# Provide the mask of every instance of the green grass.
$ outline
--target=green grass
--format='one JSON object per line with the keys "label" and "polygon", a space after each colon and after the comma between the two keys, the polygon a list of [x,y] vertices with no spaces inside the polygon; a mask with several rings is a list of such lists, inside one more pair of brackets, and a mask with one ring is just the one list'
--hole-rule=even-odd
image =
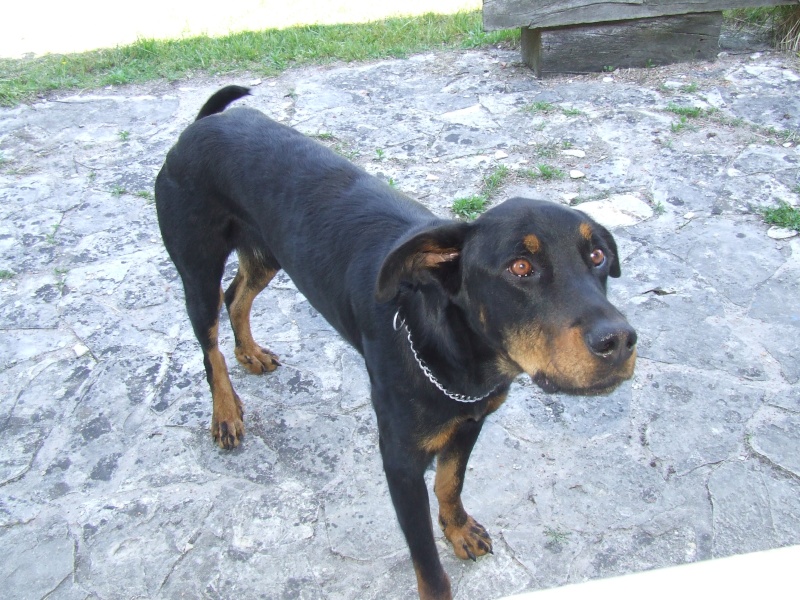
{"label": "green grass", "polygon": [[56,244],[56,236],[60,227],[60,223],[52,225],[52,232],[45,235],[46,241],[50,244]]}
{"label": "green grass", "polygon": [[504,181],[509,176],[510,172],[507,166],[503,165],[500,165],[491,173],[485,177],[483,181],[484,194],[490,200],[497,192]]}
{"label": "green grass", "polygon": [[544,531],[545,536],[549,538],[553,543],[562,544],[568,542],[571,536],[571,532],[553,529],[548,527]]}
{"label": "green grass", "polygon": [[455,200],[451,208],[452,212],[457,216],[464,219],[470,220],[474,219],[487,209],[491,200],[497,193],[504,182],[512,173],[506,165],[499,165],[496,169],[483,178],[482,193],[465,198],[460,198]]}
{"label": "green grass", "polygon": [[683,117],[694,118],[698,118],[704,115],[705,111],[699,107],[687,107],[679,106],[671,103],[667,106],[666,110],[673,113]]}
{"label": "green grass", "polygon": [[4,269],[0,269],[0,280],[4,280],[13,278],[15,275],[15,273],[9,270]]}
{"label": "green grass", "polygon": [[679,120],[671,125],[671,132],[678,133],[686,129],[695,129],[690,123],[690,119],[697,119],[705,117],[710,117],[716,115],[719,111],[715,108],[711,108],[705,109],[698,107],[681,106],[673,103],[669,103],[665,110],[679,116]]}
{"label": "green grass", "polygon": [[464,219],[470,220],[474,219],[487,209],[488,199],[485,195],[475,195],[469,197],[456,199],[453,203],[452,208],[452,212],[457,216]]}
{"label": "green grass", "polygon": [[39,58],[18,60],[0,59],[0,104],[11,106],[54,90],[90,88],[137,83],[160,79],[177,80],[201,74],[210,75],[243,71],[262,76],[276,75],[289,67],[338,61],[359,61],[393,57],[405,57],[413,53],[439,49],[469,48],[519,40],[518,29],[486,33],[482,29],[480,11],[445,15],[427,14],[419,17],[395,18],[364,24],[296,27],[287,29],[237,33],[218,38],[198,37],[176,40],[141,39],[132,45],[71,55],[47,55]]}
{"label": "green grass", "polygon": [[56,286],[59,290],[59,292],[63,295],[66,285],[66,277],[69,271],[68,269],[62,267],[58,267],[53,270],[53,273],[56,278]]}
{"label": "green grass", "polygon": [[673,133],[677,133],[685,129],[690,129],[693,127],[689,123],[687,117],[681,116],[678,122],[670,124],[671,130]]}
{"label": "green grass", "polygon": [[736,9],[724,12],[724,16],[729,20],[744,25],[766,28],[770,30],[775,46],[784,51],[800,53],[800,6],[794,5],[786,5],[784,6]]}
{"label": "green grass", "polygon": [[554,158],[558,153],[558,148],[557,143],[551,142],[546,144],[536,146],[535,153],[538,157],[543,158]]}
{"label": "green grass", "polygon": [[537,101],[539,102],[534,102],[523,107],[523,110],[534,114],[539,113],[548,113],[552,112],[556,107],[551,103],[543,101]]}
{"label": "green grass", "polygon": [[729,20],[748,25],[766,25],[772,17],[773,10],[766,7],[754,8],[733,9],[724,12],[724,16]]}
{"label": "green grass", "polygon": [[128,193],[127,189],[122,186],[116,184],[111,188],[110,192],[113,197],[117,197],[117,198]]}
{"label": "green grass", "polygon": [[532,169],[527,169],[520,172],[527,177],[533,179],[541,179],[548,180],[561,179],[565,177],[565,173],[561,170],[555,167],[543,163],[537,165]]}
{"label": "green grass", "polygon": [[778,208],[768,208],[763,211],[764,219],[766,223],[780,227],[800,231],[800,210],[783,201]]}

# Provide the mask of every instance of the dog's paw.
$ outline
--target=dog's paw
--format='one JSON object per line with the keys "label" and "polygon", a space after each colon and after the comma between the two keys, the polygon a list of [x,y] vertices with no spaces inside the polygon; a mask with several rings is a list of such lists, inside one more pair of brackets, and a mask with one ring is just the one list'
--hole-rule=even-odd
{"label": "dog's paw", "polygon": [[274,371],[280,364],[277,355],[266,349],[254,345],[252,348],[247,348],[239,347],[235,349],[235,354],[238,361],[250,372],[254,374],[261,374]]}
{"label": "dog's paw", "polygon": [[456,555],[463,560],[470,559],[474,561],[480,556],[493,552],[491,539],[485,528],[468,515],[466,520],[461,526],[451,523],[447,523],[440,514],[439,520],[445,536],[453,546]]}
{"label": "dog's paw", "polygon": [[234,393],[233,402],[215,404],[212,417],[211,432],[213,438],[220,448],[228,450],[235,448],[240,444],[245,432],[243,420],[243,409],[239,399]]}

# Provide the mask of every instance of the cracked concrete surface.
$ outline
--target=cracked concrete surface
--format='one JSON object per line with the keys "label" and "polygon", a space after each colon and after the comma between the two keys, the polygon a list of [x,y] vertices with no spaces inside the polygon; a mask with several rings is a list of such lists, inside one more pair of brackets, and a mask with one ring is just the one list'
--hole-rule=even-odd
{"label": "cracked concrete surface", "polygon": [[[621,250],[623,277],[610,283],[610,294],[639,332],[641,358],[634,379],[607,398],[547,396],[522,379],[486,427],[473,455],[464,492],[465,506],[494,535],[495,554],[466,564],[437,540],[457,598],[490,598],[599,577],[800,543],[800,364],[800,238],[771,239],[759,215],[761,207],[800,202],[800,70],[795,59],[769,53],[722,56],[717,62],[536,81],[509,50],[485,49],[355,65],[296,69],[260,83],[245,102],[327,143],[445,217],[454,198],[479,193],[485,176],[503,164],[511,171],[493,202],[516,194],[586,205],[613,229]],[[66,94],[0,112],[0,329],[0,383],[0,539],[7,550],[0,571],[7,598],[414,598],[416,581],[383,479],[364,365],[281,273],[255,303],[253,318],[255,336],[281,356],[283,367],[267,377],[251,376],[235,365],[229,328],[221,336],[234,384],[246,406],[247,435],[241,449],[222,453],[208,435],[211,405],[199,351],[185,314],[180,283],[160,241],[150,190],[165,153],[208,96],[230,78]],[[540,164],[584,173],[583,178],[530,176]],[[714,110],[682,125],[671,104]]]}

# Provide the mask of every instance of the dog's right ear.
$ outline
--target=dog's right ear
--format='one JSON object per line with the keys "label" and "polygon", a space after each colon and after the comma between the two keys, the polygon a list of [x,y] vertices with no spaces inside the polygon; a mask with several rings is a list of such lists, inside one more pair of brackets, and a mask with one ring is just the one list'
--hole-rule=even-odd
{"label": "dog's right ear", "polygon": [[429,228],[400,239],[384,260],[378,275],[375,293],[375,297],[378,302],[387,302],[396,295],[402,282],[419,283],[436,278],[447,288],[447,276],[453,274],[453,267],[457,265],[470,224],[461,222],[450,222],[445,224]]}

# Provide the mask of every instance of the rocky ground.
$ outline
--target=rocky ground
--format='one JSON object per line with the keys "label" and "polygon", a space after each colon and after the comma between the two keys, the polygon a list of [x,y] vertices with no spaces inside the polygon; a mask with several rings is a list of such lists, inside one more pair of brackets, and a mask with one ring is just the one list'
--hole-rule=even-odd
{"label": "rocky ground", "polygon": [[[536,80],[511,50],[485,48],[361,64],[291,70],[274,79],[252,82],[253,76],[86,91],[0,111],[0,386],[0,538],[5,550],[0,572],[6,598],[251,598],[414,599],[415,577],[384,483],[363,363],[281,274],[256,302],[253,321],[256,337],[283,358],[283,368],[264,378],[248,375],[234,362],[229,328],[221,335],[234,383],[245,404],[248,434],[241,448],[227,453],[214,446],[208,433],[211,405],[200,354],[184,311],[181,285],[160,241],[152,197],[153,180],[170,146],[210,94],[225,83],[255,83],[254,96],[243,102],[318,138],[446,217],[455,198],[491,193],[491,204],[516,194],[578,205],[612,228],[621,249],[623,278],[611,282],[610,295],[638,330],[640,358],[635,378],[608,397],[547,396],[522,378],[483,432],[470,464],[464,495],[466,507],[494,536],[495,555],[464,564],[437,540],[458,599],[487,598],[645,569],[800,543],[800,238],[768,228],[760,214],[762,207],[800,203],[800,70],[796,59],[767,52],[722,55],[716,62]],[[491,174],[500,184],[492,191],[483,181]]]}

